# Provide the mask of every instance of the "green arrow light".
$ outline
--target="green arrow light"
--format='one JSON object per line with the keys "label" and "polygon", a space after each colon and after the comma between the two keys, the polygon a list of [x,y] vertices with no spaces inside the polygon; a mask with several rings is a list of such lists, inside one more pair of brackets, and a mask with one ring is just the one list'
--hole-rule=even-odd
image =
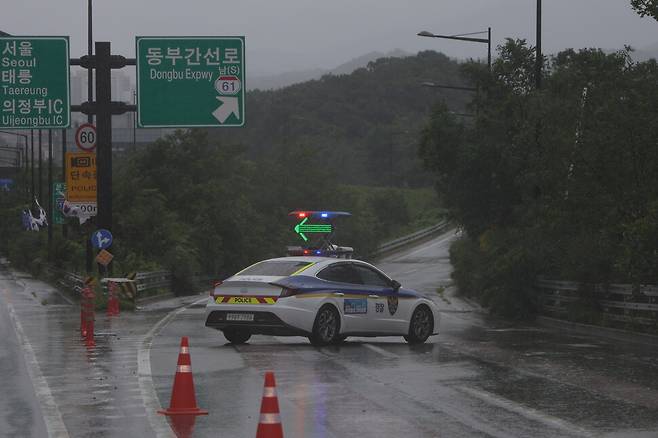
{"label": "green arrow light", "polygon": [[308,241],[308,239],[304,233],[320,233],[327,234],[333,232],[333,226],[330,224],[306,224],[308,217],[306,217],[298,224],[294,227],[294,231],[299,234],[304,241]]}

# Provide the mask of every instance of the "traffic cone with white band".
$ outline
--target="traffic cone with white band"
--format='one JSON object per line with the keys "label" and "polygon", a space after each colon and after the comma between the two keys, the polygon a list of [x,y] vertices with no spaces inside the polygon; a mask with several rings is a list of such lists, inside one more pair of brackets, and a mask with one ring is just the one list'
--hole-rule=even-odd
{"label": "traffic cone with white band", "polygon": [[173,389],[169,408],[165,410],[161,410],[157,412],[169,416],[174,415],[207,415],[208,411],[197,408],[194,385],[189,350],[189,344],[188,337],[182,337],[179,356],[178,355],[177,370],[175,376]]}
{"label": "traffic cone with white band", "polygon": [[277,396],[275,378],[273,372],[266,372],[263,394],[260,413],[260,418],[257,430],[256,438],[283,438],[283,433]]}

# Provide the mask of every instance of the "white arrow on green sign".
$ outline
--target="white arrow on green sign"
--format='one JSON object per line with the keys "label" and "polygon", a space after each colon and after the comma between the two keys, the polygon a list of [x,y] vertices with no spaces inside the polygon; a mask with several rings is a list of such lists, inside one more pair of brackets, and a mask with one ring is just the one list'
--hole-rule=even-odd
{"label": "white arrow on green sign", "polygon": [[243,126],[245,122],[245,46],[243,36],[232,37],[136,37],[137,69],[137,97],[138,123],[140,127],[228,127]]}

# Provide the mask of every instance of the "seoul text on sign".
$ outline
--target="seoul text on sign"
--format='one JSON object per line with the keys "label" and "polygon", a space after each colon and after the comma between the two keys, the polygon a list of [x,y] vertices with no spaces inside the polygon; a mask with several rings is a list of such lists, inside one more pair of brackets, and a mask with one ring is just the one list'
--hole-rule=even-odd
{"label": "seoul text on sign", "polygon": [[66,128],[70,125],[69,70],[69,44],[68,37],[0,37],[0,128],[21,129],[35,129]]}

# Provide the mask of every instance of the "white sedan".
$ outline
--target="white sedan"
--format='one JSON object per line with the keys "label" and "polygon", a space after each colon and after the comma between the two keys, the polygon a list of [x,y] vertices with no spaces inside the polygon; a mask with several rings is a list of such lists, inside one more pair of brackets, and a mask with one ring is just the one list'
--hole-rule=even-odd
{"label": "white sedan", "polygon": [[254,334],[285,336],[307,336],[314,345],[324,345],[340,342],[349,336],[402,336],[411,344],[424,343],[430,335],[438,334],[439,322],[439,311],[433,301],[417,292],[402,288],[399,283],[368,263],[360,261],[321,257],[286,257],[262,261],[243,270],[215,286],[206,306],[206,326],[222,331],[229,342],[237,344],[244,343]]}

